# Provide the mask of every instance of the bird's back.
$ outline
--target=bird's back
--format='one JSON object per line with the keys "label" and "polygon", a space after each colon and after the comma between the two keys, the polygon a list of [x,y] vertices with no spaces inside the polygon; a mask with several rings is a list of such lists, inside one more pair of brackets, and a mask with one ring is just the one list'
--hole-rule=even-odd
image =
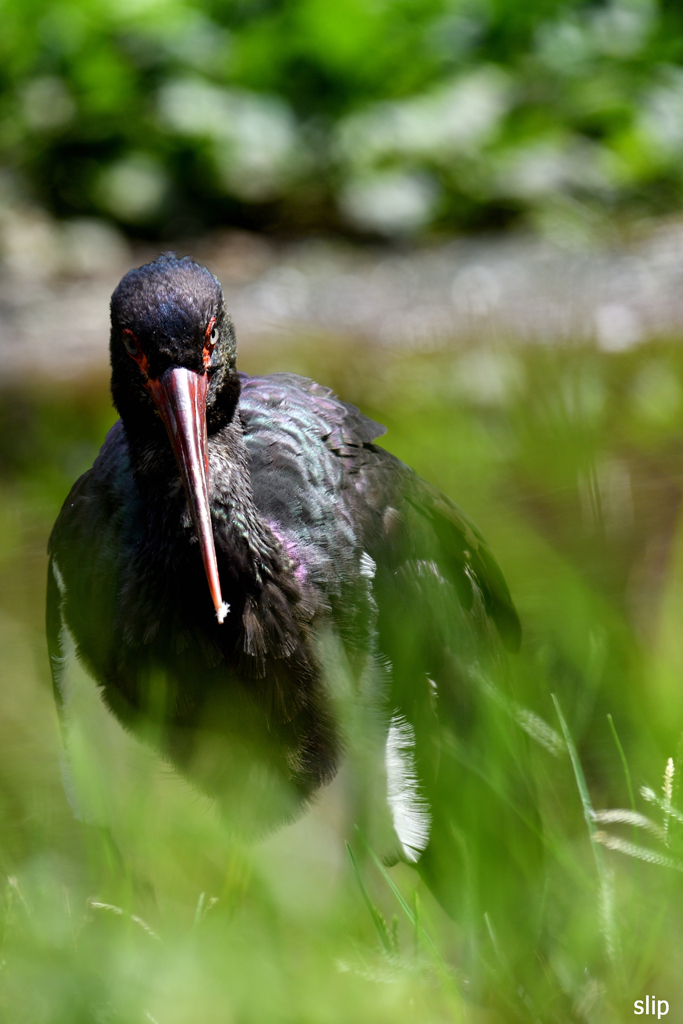
{"label": "bird's back", "polygon": [[298,375],[284,373],[263,377],[242,376],[240,410],[251,460],[251,476],[258,507],[271,519],[307,540],[323,543],[337,534],[349,549],[361,549],[371,557],[385,578],[410,570],[419,577],[439,576],[453,587],[453,609],[459,606],[474,624],[495,626],[507,649],[518,649],[521,629],[504,577],[484,538],[471,520],[444,494],[418,477],[411,469],[375,442],[387,429],[360,413],[357,408],[338,399],[331,390]]}

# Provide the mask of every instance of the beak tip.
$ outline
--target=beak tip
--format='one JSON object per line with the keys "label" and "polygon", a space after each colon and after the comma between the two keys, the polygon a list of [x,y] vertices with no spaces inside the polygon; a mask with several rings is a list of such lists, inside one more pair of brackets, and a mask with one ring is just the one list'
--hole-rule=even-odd
{"label": "beak tip", "polygon": [[219,606],[216,611],[216,616],[219,624],[223,623],[228,613],[229,613],[230,607],[226,602],[221,602]]}

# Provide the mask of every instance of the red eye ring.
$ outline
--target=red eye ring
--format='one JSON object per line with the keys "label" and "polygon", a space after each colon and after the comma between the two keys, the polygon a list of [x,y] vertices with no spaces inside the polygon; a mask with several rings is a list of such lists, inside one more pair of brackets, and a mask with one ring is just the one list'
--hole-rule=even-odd
{"label": "red eye ring", "polygon": [[219,334],[216,324],[216,318],[212,317],[207,326],[205,333],[205,343],[203,349],[203,365],[208,372],[211,357],[217,343]]}
{"label": "red eye ring", "polygon": [[139,342],[136,336],[131,330],[126,328],[123,332],[123,343],[126,350],[130,357],[136,362],[142,373],[146,376],[148,375],[148,361],[146,356],[142,350]]}

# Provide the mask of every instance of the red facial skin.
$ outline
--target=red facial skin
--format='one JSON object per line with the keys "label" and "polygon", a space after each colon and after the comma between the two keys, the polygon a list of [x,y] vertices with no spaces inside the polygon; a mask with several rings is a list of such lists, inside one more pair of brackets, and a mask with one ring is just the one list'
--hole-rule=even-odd
{"label": "red facial skin", "polygon": [[[182,477],[199,542],[207,580],[219,623],[223,622],[230,608],[222,599],[211,519],[208,492],[209,464],[206,419],[206,396],[210,380],[209,365],[215,344],[210,340],[215,324],[213,317],[207,326],[203,351],[203,362],[206,372],[202,375],[183,367],[170,367],[155,380],[148,376],[148,360],[132,331],[126,328],[127,350],[139,367],[144,379],[144,385],[154,400],[165,426]],[[135,351],[130,351],[130,340],[135,345]]]}

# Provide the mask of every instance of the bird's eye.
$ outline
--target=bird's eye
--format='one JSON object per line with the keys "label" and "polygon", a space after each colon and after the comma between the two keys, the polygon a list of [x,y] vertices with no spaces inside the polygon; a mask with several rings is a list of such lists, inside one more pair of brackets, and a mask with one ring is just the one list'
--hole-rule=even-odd
{"label": "bird's eye", "polygon": [[131,357],[136,357],[139,353],[139,346],[137,340],[134,335],[130,330],[126,329],[123,333],[123,343],[126,350]]}
{"label": "bird's eye", "polygon": [[211,372],[211,363],[212,355],[219,337],[219,331],[216,325],[215,317],[212,317],[207,326],[205,333],[205,339],[202,356],[203,358],[203,364],[207,372]]}

